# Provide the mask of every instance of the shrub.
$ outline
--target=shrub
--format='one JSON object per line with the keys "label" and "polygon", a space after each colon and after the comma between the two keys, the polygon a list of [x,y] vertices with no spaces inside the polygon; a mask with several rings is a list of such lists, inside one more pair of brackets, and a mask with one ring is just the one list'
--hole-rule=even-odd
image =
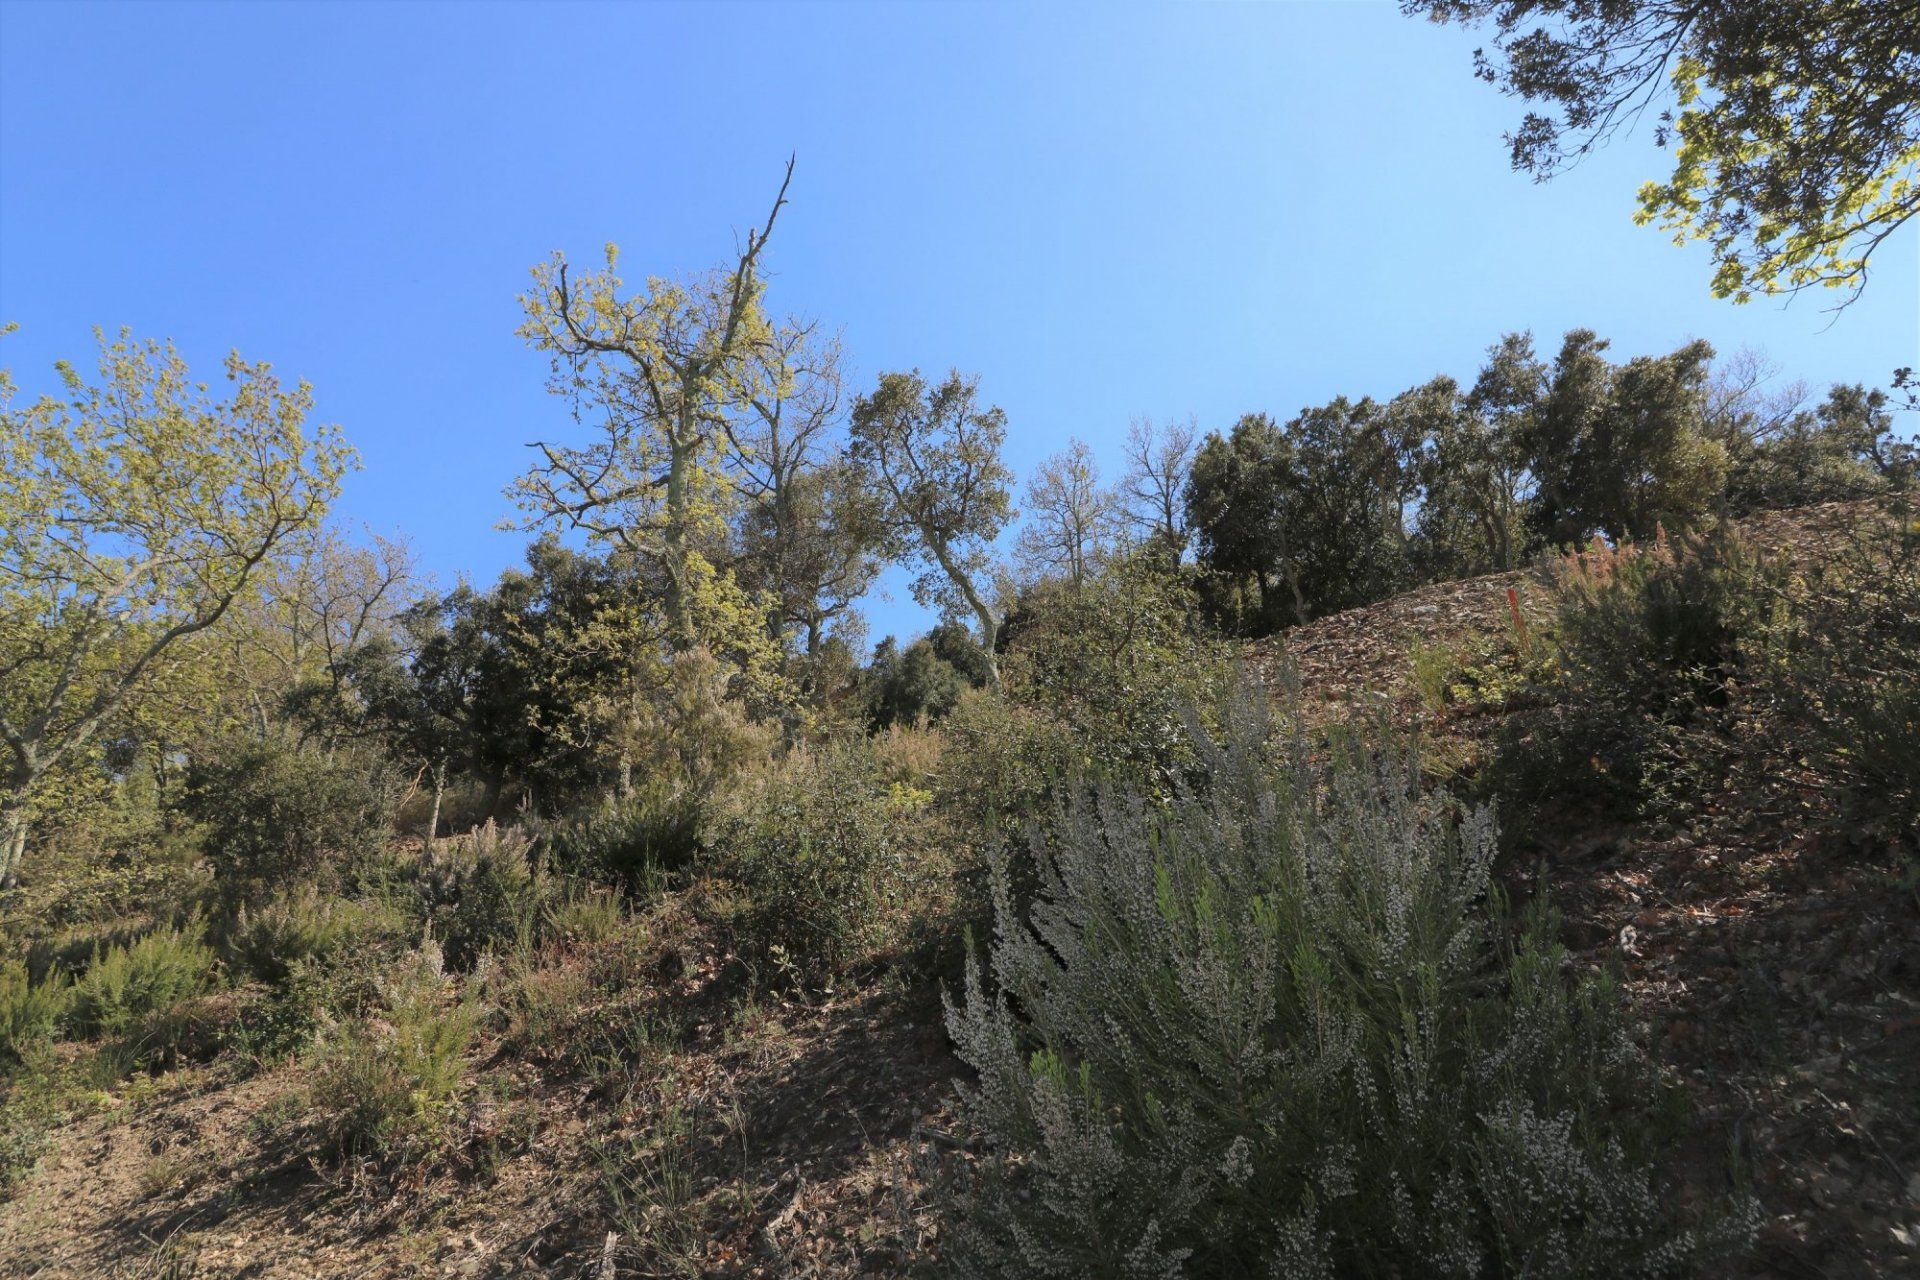
{"label": "shrub", "polygon": [[395,791],[386,767],[346,752],[334,758],[275,740],[224,742],[195,764],[185,809],[204,827],[206,851],[224,893],[247,900],[275,887],[309,880],[382,848],[390,833]]}
{"label": "shrub", "polygon": [[161,1006],[141,1017],[101,1053],[100,1065],[103,1072],[143,1068],[156,1073],[189,1062],[209,1062],[231,1043],[243,1004],[242,994],[231,989],[221,989],[185,997]]}
{"label": "shrub", "polygon": [[815,750],[798,751],[746,793],[737,810],[722,822],[714,844],[720,870],[741,886],[749,900],[742,923],[745,950],[754,958],[809,982],[837,973],[877,942],[882,908],[899,882],[902,846],[899,816],[888,792],[881,785],[869,743],[849,739]]}
{"label": "shrub", "polygon": [[50,1132],[57,1118],[41,1094],[17,1090],[0,1101],[0,1198],[31,1175],[51,1143]]}
{"label": "shrub", "polygon": [[56,970],[40,983],[31,982],[28,968],[23,960],[0,960],[0,1065],[21,1062],[32,1047],[50,1039],[67,1012],[72,996],[71,985],[63,974]]}
{"label": "shrub", "polygon": [[655,897],[698,859],[706,808],[697,794],[656,784],[641,788],[625,801],[609,803],[548,827],[541,835],[548,864],[556,870],[612,885],[642,897]]}
{"label": "shrub", "polygon": [[555,891],[550,879],[530,863],[531,841],[516,829],[500,829],[490,822],[463,840],[429,855],[421,870],[419,890],[429,928],[439,940],[449,964],[462,971],[471,970],[484,952],[525,951],[539,935],[547,906]]}
{"label": "shrub", "polygon": [[344,949],[365,947],[393,934],[396,923],[379,908],[361,901],[327,896],[310,886],[277,895],[259,906],[240,905],[219,940],[228,968],[272,985],[285,982],[293,966],[303,963],[324,963]]}
{"label": "shrub", "polygon": [[1009,619],[1004,676],[1008,697],[1066,726],[1083,756],[1083,768],[1101,775],[1123,776],[1163,795],[1179,783],[1193,759],[1183,720],[1189,708],[1215,708],[1232,675],[1224,652],[1197,621],[1198,609],[1186,587],[1143,559],[1116,563],[1077,587],[1052,582],[1028,591],[1016,616]]}
{"label": "shrub", "polygon": [[981,689],[965,696],[945,726],[946,742],[940,756],[933,788],[937,803],[960,823],[967,839],[984,851],[1012,841],[1023,844],[1028,824],[1051,811],[1060,784],[1085,774],[1088,758],[1067,728],[1033,708],[1016,705],[1001,694]]}
{"label": "shrub", "polygon": [[457,1001],[430,954],[405,965],[387,985],[385,1017],[357,1019],[338,1028],[317,1050],[308,1090],[314,1132],[322,1154],[330,1158],[398,1166],[423,1158],[437,1146],[466,1075],[465,1055],[478,1019],[473,1005]]}
{"label": "shrub", "polygon": [[627,925],[627,916],[620,899],[607,889],[570,889],[548,906],[545,924],[545,933],[557,942],[569,945],[590,945],[602,943],[620,934]]}
{"label": "shrub", "polygon": [[939,772],[945,737],[941,731],[924,727],[895,724],[872,738],[880,778],[891,786],[920,791],[930,791]]}
{"label": "shrub", "polygon": [[76,1031],[86,1035],[118,1034],[132,1030],[145,1016],[162,1011],[204,990],[215,956],[194,930],[168,928],[149,933],[130,946],[113,946],[96,954],[73,988],[70,1022]]}
{"label": "shrub", "polygon": [[979,1080],[962,1092],[963,1116],[987,1145],[979,1162],[950,1182],[944,1263],[955,1276],[1009,1277],[1289,1275],[1620,1275],[1677,1272],[1722,1234],[1676,1223],[1656,1177],[1658,1080],[1623,1029],[1606,979],[1570,976],[1543,909],[1516,922],[1491,878],[1495,825],[1486,809],[1458,812],[1445,795],[1423,796],[1412,752],[1342,741],[1317,763],[1302,739],[1273,751],[1257,693],[1233,706],[1221,744],[1195,735],[1202,780],[1166,806],[1113,784],[1071,797],[1052,841],[1037,853],[1042,891],[1022,916],[998,876],[992,993],[978,959],[970,956],[962,999],[948,1004],[949,1032]]}
{"label": "shrub", "polygon": [[1730,530],[1669,539],[1663,534],[1646,547],[1597,548],[1565,558],[1559,568],[1558,632],[1569,681],[1591,701],[1635,706],[1657,715],[1682,716],[1698,706],[1724,703],[1727,681],[1737,675],[1777,623],[1785,601],[1783,575]]}
{"label": "shrub", "polygon": [[559,1061],[568,1058],[573,1048],[580,1016],[595,994],[591,971],[585,961],[564,953],[558,956],[523,957],[490,973],[489,998],[502,1023],[505,1038],[524,1055],[538,1061]]}
{"label": "shrub", "polygon": [[1905,506],[1895,506],[1891,528],[1864,531],[1842,554],[1815,574],[1794,617],[1775,674],[1789,716],[1813,729],[1823,764],[1851,797],[1855,811],[1881,820],[1887,830],[1910,833],[1920,818],[1920,656],[1920,525]]}
{"label": "shrub", "polygon": [[1669,539],[1662,535],[1647,547],[1594,548],[1559,562],[1556,619],[1549,650],[1522,664],[1539,683],[1533,701],[1503,724],[1486,779],[1487,789],[1517,817],[1516,832],[1548,810],[1583,808],[1600,813],[1640,813],[1665,773],[1697,774],[1723,768],[1726,746],[1719,733],[1734,693],[1774,645],[1788,601],[1786,565],[1761,558],[1733,533],[1724,531]]}
{"label": "shrub", "polygon": [[245,1063],[257,1067],[272,1066],[306,1049],[322,1031],[344,1019],[357,1018],[379,1003],[381,964],[389,958],[383,953],[370,954],[362,948],[346,948],[318,958],[297,959],[289,963],[283,976],[270,986],[251,990],[228,1031],[227,1043]]}

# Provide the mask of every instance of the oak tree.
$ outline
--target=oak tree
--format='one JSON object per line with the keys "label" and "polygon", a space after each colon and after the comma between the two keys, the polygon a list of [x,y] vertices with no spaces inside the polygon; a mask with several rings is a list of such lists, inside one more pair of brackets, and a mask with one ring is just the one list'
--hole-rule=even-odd
{"label": "oak tree", "polygon": [[0,372],[0,740],[6,748],[0,775],[0,886],[16,882],[40,785],[54,768],[87,746],[173,664],[190,661],[189,642],[221,621],[275,556],[299,535],[318,526],[354,457],[334,428],[307,426],[313,395],[305,383],[286,388],[268,365],[227,357],[225,397],[194,381],[172,345],[134,339],[126,331],[111,339],[99,334],[98,378],[92,382],[64,361],[57,366],[65,396],[44,395],[19,407],[12,377]]}

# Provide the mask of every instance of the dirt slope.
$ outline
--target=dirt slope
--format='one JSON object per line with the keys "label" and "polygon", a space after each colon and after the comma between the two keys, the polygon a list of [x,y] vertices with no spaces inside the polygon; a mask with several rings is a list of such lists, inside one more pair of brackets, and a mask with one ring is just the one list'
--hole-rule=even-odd
{"label": "dirt slope", "polygon": [[[507,1145],[489,1181],[448,1175],[371,1196],[285,1155],[255,1121],[291,1083],[280,1074],[239,1081],[196,1067],[105,1113],[70,1125],[17,1199],[0,1206],[0,1275],[28,1277],[599,1276],[609,1229],[601,1173],[609,1140],[642,1180],[681,1179],[646,1220],[679,1258],[614,1241],[618,1275],[898,1276],[930,1227],[910,1165],[914,1132],[945,1132],[947,1088],[956,1071],[928,993],[890,991],[881,979],[812,1007],[788,1003],[726,1015],[696,990],[713,957],[687,957],[691,1030],[608,1139],[586,1131],[595,1102],[576,1081],[527,1069],[510,1123],[533,1136]],[[1542,852],[1573,943],[1594,963],[1618,955],[1632,1000],[1658,1052],[1678,1070],[1697,1106],[1682,1195],[1717,1189],[1731,1148],[1750,1175],[1767,1217],[1759,1249],[1729,1274],[1799,1278],[1920,1273],[1920,911],[1892,886],[1901,873],[1899,850],[1839,847],[1790,766],[1744,790],[1702,799],[1703,821],[1682,832],[1628,826],[1558,832]],[[1492,726],[1429,708],[1416,683],[1413,656],[1422,649],[1491,647],[1513,626],[1508,591],[1536,622],[1548,607],[1545,583],[1526,571],[1422,588],[1249,648],[1256,666],[1290,657],[1309,703],[1327,710],[1384,697],[1399,720],[1471,748]],[[1859,508],[1828,507],[1759,518],[1747,530],[1760,545],[1820,556],[1862,518]],[[663,1107],[677,1115],[672,1150],[660,1138]]]}

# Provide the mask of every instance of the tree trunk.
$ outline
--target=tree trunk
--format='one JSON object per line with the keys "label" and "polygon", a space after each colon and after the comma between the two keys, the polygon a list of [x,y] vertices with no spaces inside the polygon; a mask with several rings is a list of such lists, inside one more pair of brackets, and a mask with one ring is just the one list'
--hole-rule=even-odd
{"label": "tree trunk", "polygon": [[431,853],[438,829],[446,779],[446,762],[442,760],[436,764],[433,770],[433,795],[430,813],[425,829],[424,851]]}
{"label": "tree trunk", "polygon": [[693,447],[675,439],[671,444],[667,478],[666,517],[662,540],[667,582],[664,602],[671,644],[677,654],[693,649],[696,639],[692,631],[686,567],[686,535],[689,518],[687,485],[695,457]]}
{"label": "tree trunk", "polygon": [[1000,620],[979,593],[971,578],[952,557],[946,542],[923,530],[923,534],[936,562],[958,590],[976,617],[981,631],[981,642],[987,670],[988,687],[997,691],[1002,687],[995,648],[1000,624]]}
{"label": "tree trunk", "polygon": [[23,859],[28,831],[28,817],[24,793],[0,799],[0,890],[10,890],[17,886],[20,867]]}

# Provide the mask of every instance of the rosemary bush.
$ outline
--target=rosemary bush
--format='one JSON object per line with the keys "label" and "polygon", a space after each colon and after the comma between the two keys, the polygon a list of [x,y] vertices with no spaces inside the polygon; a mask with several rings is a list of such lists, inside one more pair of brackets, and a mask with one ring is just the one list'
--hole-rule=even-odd
{"label": "rosemary bush", "polygon": [[950,1179],[944,1264],[958,1277],[1116,1277],[1406,1275],[1631,1275],[1679,1272],[1731,1229],[1675,1222],[1657,1175],[1660,1082],[1625,1030],[1614,989],[1603,976],[1571,976],[1543,906],[1515,918],[1490,875],[1497,841],[1492,813],[1422,793],[1412,751],[1348,738],[1316,756],[1297,735],[1272,746],[1263,695],[1243,689],[1228,708],[1218,743],[1192,729],[1202,780],[1162,806],[1115,785],[1070,798],[1037,858],[1041,892],[1019,916],[1003,869],[998,878],[991,979],[970,956],[962,999],[948,1002],[948,1030],[979,1079],[962,1091],[963,1113],[985,1146],[982,1158]]}

